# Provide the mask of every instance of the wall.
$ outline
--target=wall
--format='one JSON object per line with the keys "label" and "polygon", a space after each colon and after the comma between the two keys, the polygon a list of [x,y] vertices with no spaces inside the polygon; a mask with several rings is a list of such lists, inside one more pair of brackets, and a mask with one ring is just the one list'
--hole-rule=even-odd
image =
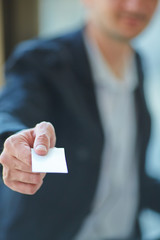
{"label": "wall", "polygon": [[20,42],[27,39],[32,38],[38,35],[38,0],[11,0],[13,1],[8,0],[4,0],[3,3],[4,26],[5,49],[5,58],[7,58],[11,53],[16,45]]}
{"label": "wall", "polygon": [[72,29],[81,24],[82,20],[83,22],[84,11],[83,7],[79,0],[50,0],[39,0],[39,35],[41,36],[45,36],[56,35],[67,30]]}

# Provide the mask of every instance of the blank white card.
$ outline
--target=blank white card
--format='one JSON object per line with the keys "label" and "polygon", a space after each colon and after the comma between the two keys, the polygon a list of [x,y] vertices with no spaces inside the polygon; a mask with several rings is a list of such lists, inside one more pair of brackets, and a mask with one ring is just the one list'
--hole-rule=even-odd
{"label": "blank white card", "polygon": [[34,149],[31,149],[32,159],[32,172],[37,172],[54,173],[68,173],[68,170],[65,155],[64,148],[56,148],[56,147],[49,149],[48,155],[42,156],[41,156],[35,153]]}

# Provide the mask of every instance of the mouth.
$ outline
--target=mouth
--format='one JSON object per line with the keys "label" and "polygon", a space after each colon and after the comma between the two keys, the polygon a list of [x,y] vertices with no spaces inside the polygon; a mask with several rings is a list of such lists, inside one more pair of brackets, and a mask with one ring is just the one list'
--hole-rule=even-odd
{"label": "mouth", "polygon": [[146,17],[142,14],[135,14],[137,13],[133,14],[129,14],[125,13],[124,14],[120,14],[122,15],[120,16],[122,21],[126,23],[128,25],[132,26],[136,26],[145,22],[146,21]]}

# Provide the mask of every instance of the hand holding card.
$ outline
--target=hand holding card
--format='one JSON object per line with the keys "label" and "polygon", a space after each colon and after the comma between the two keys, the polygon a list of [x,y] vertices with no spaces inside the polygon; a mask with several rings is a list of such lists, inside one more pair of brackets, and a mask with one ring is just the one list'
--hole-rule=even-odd
{"label": "hand holding card", "polygon": [[64,150],[64,148],[58,148],[54,147],[54,148],[49,149],[49,151],[47,155],[43,156],[41,156],[35,153],[34,149],[31,150],[32,156],[32,172],[38,172],[55,173],[68,173],[67,165]]}

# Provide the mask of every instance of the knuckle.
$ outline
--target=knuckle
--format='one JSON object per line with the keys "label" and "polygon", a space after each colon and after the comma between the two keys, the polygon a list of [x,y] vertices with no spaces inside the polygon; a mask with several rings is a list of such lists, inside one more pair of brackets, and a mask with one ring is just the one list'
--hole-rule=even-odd
{"label": "knuckle", "polygon": [[3,152],[0,157],[0,162],[2,165],[6,165],[7,161],[6,160],[5,154]]}
{"label": "knuckle", "polygon": [[51,123],[46,121],[42,121],[41,124],[43,126],[48,127],[52,125]]}
{"label": "knuckle", "polygon": [[41,124],[43,126],[48,126],[49,124],[50,123],[46,121],[42,121]]}
{"label": "knuckle", "polygon": [[48,136],[46,135],[48,134],[43,133],[39,135],[37,139],[39,142],[48,142],[49,140]]}
{"label": "knuckle", "polygon": [[44,121],[43,121],[39,123],[35,126],[41,129],[46,128],[46,127],[48,124],[48,122]]}
{"label": "knuckle", "polygon": [[48,129],[50,133],[51,131],[51,134],[54,134],[55,133],[55,129],[53,125],[52,124],[48,122]]}
{"label": "knuckle", "polygon": [[53,130],[54,130],[54,129],[53,125],[49,122],[47,122],[47,125],[48,129]]}
{"label": "knuckle", "polygon": [[53,126],[50,122],[45,121],[41,121],[43,122],[37,124],[36,127],[40,128],[41,129],[45,129],[54,131],[54,127]]}
{"label": "knuckle", "polygon": [[32,180],[34,184],[39,184],[40,183],[42,179],[40,175],[40,174],[36,175],[33,175]]}
{"label": "knuckle", "polygon": [[32,185],[30,184],[28,188],[28,194],[32,195],[36,193],[38,189],[37,190],[37,185]]}
{"label": "knuckle", "polygon": [[3,181],[6,186],[10,187],[11,186],[10,182],[9,175],[8,173],[4,173],[3,171]]}
{"label": "knuckle", "polygon": [[3,180],[4,182],[8,180],[7,179],[11,178],[10,177],[10,172],[8,168],[7,167],[3,167]]}
{"label": "knuckle", "polygon": [[4,143],[4,149],[9,149],[11,146],[11,137],[10,137],[6,139]]}
{"label": "knuckle", "polygon": [[56,137],[55,130],[53,126],[50,122],[43,121],[43,122],[37,124],[35,129],[35,133],[36,137],[35,146],[39,145],[40,144],[44,145],[44,143],[47,148],[49,147],[53,147],[54,146],[56,141]]}
{"label": "knuckle", "polygon": [[10,186],[9,182],[7,178],[3,177],[3,181],[6,186],[10,187]]}
{"label": "knuckle", "polygon": [[[29,160],[26,162],[30,163],[30,157],[31,155],[30,150],[30,146],[29,148],[28,143],[24,136],[22,134],[18,134],[18,133],[11,136],[7,139],[6,140],[4,144],[4,153],[8,156],[8,160],[10,163],[9,158],[11,157],[15,157],[21,161]],[[13,166],[14,166],[13,162],[12,165]]]}
{"label": "knuckle", "polygon": [[17,138],[16,134],[14,135],[13,135],[6,139],[6,141],[4,143],[4,149],[7,149],[5,150],[9,151],[14,148],[16,148],[17,144]]}

